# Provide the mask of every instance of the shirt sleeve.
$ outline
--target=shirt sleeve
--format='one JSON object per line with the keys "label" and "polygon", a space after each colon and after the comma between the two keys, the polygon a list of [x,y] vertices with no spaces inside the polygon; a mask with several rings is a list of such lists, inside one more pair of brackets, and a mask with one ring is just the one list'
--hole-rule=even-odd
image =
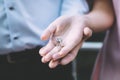
{"label": "shirt sleeve", "polygon": [[86,0],[63,0],[62,6],[61,9],[60,15],[68,15],[81,14],[81,15],[87,13],[89,10],[89,8]]}

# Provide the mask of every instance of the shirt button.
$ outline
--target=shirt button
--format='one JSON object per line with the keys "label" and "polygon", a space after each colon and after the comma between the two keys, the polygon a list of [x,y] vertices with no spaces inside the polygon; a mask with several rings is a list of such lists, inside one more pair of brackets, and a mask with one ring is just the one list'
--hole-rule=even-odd
{"label": "shirt button", "polygon": [[10,10],[14,10],[14,7],[10,6],[12,7],[9,7]]}
{"label": "shirt button", "polygon": [[15,39],[15,40],[19,38],[17,36],[13,38]]}

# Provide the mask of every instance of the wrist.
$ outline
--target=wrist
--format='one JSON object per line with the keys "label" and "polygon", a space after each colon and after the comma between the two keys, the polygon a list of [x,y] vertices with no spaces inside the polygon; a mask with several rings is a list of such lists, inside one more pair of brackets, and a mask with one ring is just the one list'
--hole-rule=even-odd
{"label": "wrist", "polygon": [[[85,40],[91,37],[93,32],[93,28],[92,30],[90,19],[88,15],[87,17],[86,13],[85,15],[76,15],[72,17],[74,17],[72,21],[75,22],[78,22],[79,24],[78,29],[82,31],[83,31],[83,39]],[[75,21],[73,21],[73,20],[74,20]],[[75,24],[76,23],[74,23],[74,24]]]}

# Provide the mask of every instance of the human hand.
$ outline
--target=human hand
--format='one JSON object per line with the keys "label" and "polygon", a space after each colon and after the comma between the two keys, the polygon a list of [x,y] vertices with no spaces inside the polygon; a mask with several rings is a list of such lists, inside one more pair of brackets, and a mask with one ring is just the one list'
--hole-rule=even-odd
{"label": "human hand", "polygon": [[[50,26],[46,29],[41,37],[42,40],[45,40],[49,39],[49,41],[47,45],[40,50],[40,55],[43,56],[42,61],[44,63],[45,63],[50,61],[49,66],[50,68],[54,68],[55,67],[59,64],[65,65],[66,64],[67,64],[73,60],[76,56],[78,52],[78,51],[82,45],[82,44],[86,38],[90,37],[92,33],[91,29],[89,29],[86,22],[86,18],[78,15],[76,16],[63,16],[57,19],[52,23],[51,22]],[[57,37],[58,38],[62,39],[62,42],[58,43],[56,41]],[[85,38],[83,40],[83,37],[87,37]]]}

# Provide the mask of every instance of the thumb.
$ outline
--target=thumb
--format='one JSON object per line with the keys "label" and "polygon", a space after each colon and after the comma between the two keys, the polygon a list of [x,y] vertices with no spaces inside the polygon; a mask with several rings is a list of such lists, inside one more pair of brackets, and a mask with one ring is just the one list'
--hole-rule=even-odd
{"label": "thumb", "polygon": [[84,37],[83,37],[85,40],[92,36],[93,31],[91,31],[93,30],[88,27],[85,27],[83,33]]}
{"label": "thumb", "polygon": [[56,28],[56,27],[51,24],[47,27],[49,28],[46,28],[44,32],[42,34],[40,38],[42,39],[40,40],[48,40],[53,33],[55,32]]}

